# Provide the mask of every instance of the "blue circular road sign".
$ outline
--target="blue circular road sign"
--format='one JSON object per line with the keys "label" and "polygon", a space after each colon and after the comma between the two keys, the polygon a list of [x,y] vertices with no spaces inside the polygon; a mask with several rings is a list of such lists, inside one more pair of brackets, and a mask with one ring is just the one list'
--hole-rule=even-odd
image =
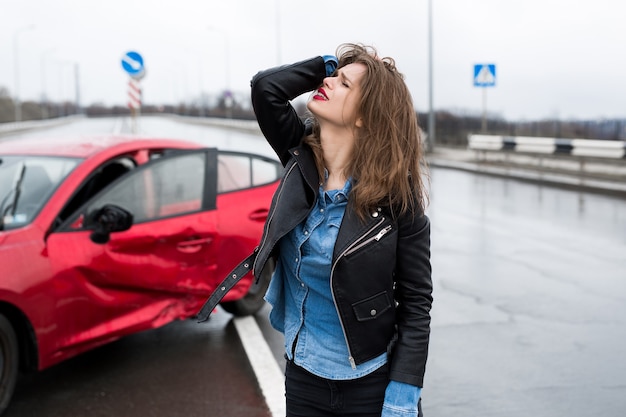
{"label": "blue circular road sign", "polygon": [[139,53],[132,51],[128,51],[122,58],[121,63],[124,70],[132,77],[140,77],[143,73],[145,69],[144,66],[144,62],[142,57]]}

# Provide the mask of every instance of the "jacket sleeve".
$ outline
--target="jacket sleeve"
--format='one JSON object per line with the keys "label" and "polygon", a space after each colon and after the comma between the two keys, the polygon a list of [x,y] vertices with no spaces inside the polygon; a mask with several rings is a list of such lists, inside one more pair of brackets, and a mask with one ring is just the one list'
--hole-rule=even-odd
{"label": "jacket sleeve", "polygon": [[302,94],[315,89],[320,86],[326,74],[324,59],[321,56],[293,64],[274,68],[262,71],[256,74],[251,81],[251,95],[253,108],[262,133],[277,154],[284,166],[290,157],[288,150],[300,144],[305,132],[305,126],[297,114],[290,101]]}
{"label": "jacket sleeve", "polygon": [[432,287],[430,253],[430,223],[428,217],[424,215],[413,217],[408,215],[402,217],[399,223],[399,231],[395,277],[396,283],[395,298],[398,304],[396,313],[397,335],[397,340],[392,350],[390,379],[422,387],[428,353],[430,329],[430,312],[432,304]]}

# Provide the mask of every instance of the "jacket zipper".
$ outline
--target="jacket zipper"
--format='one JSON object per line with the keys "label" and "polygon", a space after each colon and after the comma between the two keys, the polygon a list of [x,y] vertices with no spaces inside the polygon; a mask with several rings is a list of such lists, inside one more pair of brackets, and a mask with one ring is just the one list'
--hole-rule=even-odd
{"label": "jacket zipper", "polygon": [[384,222],[385,218],[383,216],[377,223],[358,239],[354,242],[339,255],[333,264],[331,269],[330,278],[331,293],[332,295],[334,305],[337,312],[348,351],[348,360],[352,369],[356,369],[356,364],[351,352],[350,345],[349,345],[346,332],[345,327],[340,315],[333,288],[333,279],[335,267],[339,259],[348,254],[355,246],[360,247],[364,244],[373,240],[379,240],[391,229],[391,225],[382,230],[375,236],[360,244],[359,243],[364,237],[368,235],[380,225]]}
{"label": "jacket zipper", "polygon": [[[285,181],[290,174],[297,165],[298,164],[294,162],[285,175],[282,182],[276,198],[276,204],[273,205],[276,207],[282,195],[283,189],[284,189]],[[266,230],[264,231],[264,235],[263,240],[258,247],[259,251],[265,244],[267,240],[268,236],[269,227],[272,220],[275,214],[275,209],[271,212],[266,224]],[[253,266],[253,270],[256,270],[256,266],[258,258],[256,256]]]}
{"label": "jacket zipper", "polygon": [[384,228],[376,235],[357,245],[352,247],[348,250],[343,253],[343,255],[347,256],[351,254],[372,242],[373,241],[380,241],[381,238],[392,229],[392,225],[389,225]]}

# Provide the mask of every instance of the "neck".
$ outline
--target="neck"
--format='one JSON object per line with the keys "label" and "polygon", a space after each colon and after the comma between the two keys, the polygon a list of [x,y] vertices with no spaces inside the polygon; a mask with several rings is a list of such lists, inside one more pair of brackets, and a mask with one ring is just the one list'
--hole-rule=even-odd
{"label": "neck", "polygon": [[352,152],[355,138],[353,132],[342,129],[327,129],[320,129],[320,139],[323,152],[324,164],[328,172],[328,179],[324,187],[326,189],[333,189],[342,188],[347,179],[346,168],[352,156]]}

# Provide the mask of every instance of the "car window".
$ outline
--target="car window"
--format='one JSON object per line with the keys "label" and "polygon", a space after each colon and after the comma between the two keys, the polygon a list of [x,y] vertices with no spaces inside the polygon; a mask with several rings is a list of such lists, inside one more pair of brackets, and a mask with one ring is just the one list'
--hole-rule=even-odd
{"label": "car window", "polygon": [[108,161],[95,170],[83,184],[78,189],[64,207],[60,213],[57,220],[58,225],[71,215],[86,202],[107,186],[136,167],[136,163],[131,157],[122,157]]}
{"label": "car window", "polygon": [[270,183],[275,181],[279,178],[282,167],[278,161],[251,154],[232,152],[220,152],[218,155],[218,193],[224,193],[253,187]]}
{"label": "car window", "polygon": [[[139,167],[106,189],[85,207],[81,212],[88,215],[107,205],[113,204],[121,207],[133,214],[133,223],[139,223],[191,212],[200,211],[203,207],[205,188],[205,173],[207,169],[207,153],[197,152],[190,154],[181,154],[161,159]],[[73,227],[81,227],[82,223],[73,223]]]}
{"label": "car window", "polygon": [[51,196],[54,191],[67,175],[78,165],[81,160],[76,158],[71,158],[36,156],[0,156],[0,221],[1,229],[9,229],[22,226],[31,222]]}

